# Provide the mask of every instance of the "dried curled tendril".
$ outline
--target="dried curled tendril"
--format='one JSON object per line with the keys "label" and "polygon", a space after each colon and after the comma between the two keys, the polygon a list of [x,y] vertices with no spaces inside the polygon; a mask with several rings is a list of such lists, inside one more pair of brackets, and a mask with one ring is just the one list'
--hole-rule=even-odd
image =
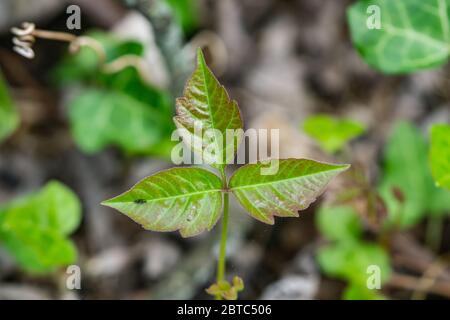
{"label": "dried curled tendril", "polygon": [[146,62],[141,57],[134,55],[125,55],[106,64],[106,53],[101,43],[91,37],[85,36],[76,36],[68,33],[60,32],[56,32],[36,29],[35,24],[28,22],[24,22],[20,28],[16,27],[12,28],[11,31],[14,36],[12,40],[13,44],[13,50],[17,53],[26,58],[31,59],[35,57],[33,46],[37,38],[60,41],[67,42],[69,43],[69,51],[72,53],[77,53],[81,47],[89,47],[98,55],[103,72],[108,73],[115,73],[127,67],[134,67],[139,73],[140,77],[148,83],[152,83],[152,82],[148,75],[144,70],[146,70]]}
{"label": "dried curled tendril", "polygon": [[39,38],[59,41],[70,42],[70,51],[77,51],[83,43],[79,43],[84,41],[83,37],[77,37],[71,34],[60,32],[54,32],[36,29],[35,24],[28,22],[24,22],[21,28],[14,27],[11,30],[15,37],[13,37],[14,51],[23,56],[29,59],[33,59],[36,56],[32,47],[38,37]]}
{"label": "dried curled tendril", "polygon": [[35,36],[32,34],[35,30],[35,24],[25,22],[21,25],[23,29],[14,27],[10,31],[16,36],[12,39],[14,46],[14,51],[26,58],[31,59],[35,58],[35,54],[32,47],[35,41]]}

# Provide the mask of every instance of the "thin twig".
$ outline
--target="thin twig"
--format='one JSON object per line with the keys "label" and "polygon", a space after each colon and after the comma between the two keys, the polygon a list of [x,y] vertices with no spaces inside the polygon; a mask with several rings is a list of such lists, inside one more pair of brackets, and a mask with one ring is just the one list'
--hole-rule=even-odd
{"label": "thin twig", "polygon": [[35,24],[28,22],[24,22],[21,28],[14,27],[10,30],[14,35],[13,42],[15,51],[19,54],[29,59],[35,58],[35,53],[32,47],[36,41],[36,38],[66,42],[69,42],[69,52],[76,53],[83,47],[88,47],[95,51],[100,60],[99,63],[102,71],[106,73],[116,73],[128,67],[133,67],[138,71],[140,78],[150,85],[154,84],[146,71],[148,67],[145,60],[141,57],[136,55],[125,55],[107,63],[107,54],[102,44],[95,39],[87,36],[77,36],[68,33],[43,30],[36,29]]}
{"label": "thin twig", "polygon": [[442,256],[432,263],[429,267],[423,274],[419,282],[417,287],[412,296],[412,300],[421,300],[425,299],[426,293],[428,289],[434,285],[441,274],[445,271],[448,266],[444,261],[449,254]]}
{"label": "thin twig", "polygon": [[[416,277],[400,274],[393,274],[390,279],[385,285],[386,286],[394,288],[398,288],[410,290],[416,290],[420,285],[421,279]],[[436,294],[450,299],[450,282],[442,281],[434,283],[425,290],[429,293]]]}
{"label": "thin twig", "polygon": [[37,38],[66,42],[71,42],[77,39],[77,36],[76,36],[72,34],[61,32],[48,31],[44,30],[35,29],[31,34],[33,36]]}

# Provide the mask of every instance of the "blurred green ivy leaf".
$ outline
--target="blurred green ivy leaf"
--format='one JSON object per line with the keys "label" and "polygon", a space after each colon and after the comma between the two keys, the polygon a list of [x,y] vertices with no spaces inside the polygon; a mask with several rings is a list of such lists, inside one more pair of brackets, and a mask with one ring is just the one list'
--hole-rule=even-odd
{"label": "blurred green ivy leaf", "polygon": [[318,115],[310,116],[303,122],[303,130],[310,136],[318,142],[322,149],[329,153],[335,153],[343,149],[344,146],[351,140],[359,136],[364,133],[365,129],[363,125],[355,121],[348,119],[338,119],[328,115],[320,114]]}
{"label": "blurred green ivy leaf", "polygon": [[[439,66],[447,63],[450,52],[450,0],[425,1],[421,0],[404,0],[400,1],[386,0],[360,0],[349,8],[347,14],[352,40],[360,54],[369,65],[385,73],[406,73]],[[378,18],[380,19],[379,29],[373,21]]]}
{"label": "blurred green ivy leaf", "polygon": [[77,257],[76,248],[68,236],[78,228],[81,218],[81,205],[79,199],[69,188],[58,182],[52,181],[38,192],[12,202],[0,210],[0,241],[23,269],[31,273],[49,273],[58,267],[68,265],[76,261]]}
{"label": "blurred green ivy leaf", "polygon": [[319,210],[317,218],[317,223],[319,230],[331,243],[319,249],[317,255],[317,260],[321,268],[327,275],[339,278],[348,282],[348,286],[343,295],[343,299],[372,300],[384,298],[374,290],[368,289],[367,282],[370,276],[375,276],[369,268],[375,266],[379,268],[380,284],[384,283],[389,279],[391,272],[389,257],[386,251],[379,244],[368,243],[361,240],[363,229],[361,222],[355,210],[349,206],[339,206],[333,207],[323,207]]}
{"label": "blurred green ivy leaf", "polygon": [[373,290],[366,287],[368,286],[362,286],[351,283],[345,288],[343,295],[343,299],[348,300],[384,300],[386,299],[383,295],[379,294],[377,290]]}
{"label": "blurred green ivy leaf", "polygon": [[[404,122],[400,122],[394,127],[393,132],[385,148],[384,155],[384,164],[380,188],[380,192],[387,205],[389,213],[388,222],[403,227],[408,227],[413,225],[420,221],[427,213],[433,215],[440,215],[448,213],[450,209],[450,195],[449,191],[435,187],[427,161],[428,146],[424,138],[419,130],[411,124]],[[392,192],[396,189],[400,190],[402,194],[401,200]]]}
{"label": "blurred green ivy leaf", "polygon": [[166,1],[173,11],[173,13],[178,23],[182,28],[185,34],[189,34],[198,27],[199,21],[199,13],[198,0],[166,0]]}
{"label": "blurred green ivy leaf", "polygon": [[450,190],[450,125],[446,124],[437,124],[432,127],[431,132],[431,141],[430,156],[429,160],[433,176],[437,185],[438,186],[446,188]]}
{"label": "blurred green ivy leaf", "polygon": [[317,220],[317,225],[321,234],[325,236],[327,239],[335,241],[357,239],[362,233],[362,229],[359,217],[353,208],[348,206],[322,206],[319,210],[316,216]]}
{"label": "blurred green ivy leaf", "polygon": [[339,278],[355,285],[366,287],[366,283],[369,275],[367,271],[369,266],[373,265],[380,268],[381,284],[389,279],[391,272],[389,257],[385,250],[380,246],[376,244],[367,243],[360,241],[340,241],[329,245],[320,249],[317,256],[318,262],[322,269],[327,275]]}
{"label": "blurred green ivy leaf", "polygon": [[[94,48],[86,45],[81,47],[79,51],[75,54],[66,55],[63,59],[52,72],[53,79],[61,85],[71,85],[75,82],[85,81],[88,82],[95,82],[97,77],[102,77],[100,69],[101,58]],[[105,55],[105,63],[109,63],[121,57],[129,55],[142,57],[145,51],[144,47],[141,43],[134,40],[122,40],[101,31],[91,31],[85,35],[95,40],[103,47],[103,51]]]}
{"label": "blurred green ivy leaf", "polygon": [[[111,145],[116,146],[128,154],[169,156],[171,143],[170,137],[174,129],[172,118],[171,98],[167,91],[155,87],[143,79],[134,65],[130,65],[113,72],[107,72],[102,68],[100,57],[92,47],[83,47],[78,53],[68,57],[54,70],[54,78],[63,85],[76,85],[81,86],[81,90],[69,104],[69,117],[74,138],[80,149],[87,153],[96,153]],[[94,32],[87,35],[100,43],[104,49],[106,56],[106,64],[112,63],[118,59],[130,57],[141,57],[144,53],[144,47],[139,42],[119,40],[107,34],[100,32]]]}
{"label": "blurred green ivy leaf", "polygon": [[8,92],[7,85],[0,71],[0,142],[6,138],[17,128],[19,121],[19,117],[14,105],[13,101],[11,97]]}
{"label": "blurred green ivy leaf", "polygon": [[79,146],[85,153],[94,153],[101,150],[110,145],[116,145],[129,154],[139,154],[158,153],[158,147],[163,139],[169,135],[171,127],[165,126],[165,117],[141,101],[120,91],[93,89],[88,89],[83,92],[70,103],[69,112],[73,135]]}

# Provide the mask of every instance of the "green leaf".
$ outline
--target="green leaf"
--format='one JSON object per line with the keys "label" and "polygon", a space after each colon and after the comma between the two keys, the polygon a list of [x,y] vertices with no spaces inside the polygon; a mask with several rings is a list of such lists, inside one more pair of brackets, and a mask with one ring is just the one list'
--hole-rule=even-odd
{"label": "green leaf", "polygon": [[37,227],[33,224],[26,222],[21,222],[16,220],[0,230],[0,241],[16,260],[22,268],[28,272],[40,274],[54,271],[57,267],[69,265],[76,261],[77,257],[76,249],[72,242],[54,230],[43,227]]}
{"label": "green leaf", "polygon": [[327,115],[316,115],[307,118],[303,125],[303,128],[306,133],[317,141],[324,150],[330,153],[334,153],[341,150],[349,141],[364,133],[365,129],[363,125],[355,121],[348,119],[337,119]]}
{"label": "green leaf", "polygon": [[[99,68],[101,63],[100,56],[94,49],[89,46],[82,46],[76,54],[67,55],[57,66],[52,72],[52,77],[58,85],[69,85],[74,82],[85,81],[93,82],[101,72]],[[102,47],[105,53],[105,63],[109,63],[126,55],[143,56],[144,52],[144,48],[142,44],[133,40],[122,40],[100,31],[94,31],[86,34],[86,36],[91,38],[98,42]]]}
{"label": "green leaf", "polygon": [[102,204],[118,210],[125,214],[148,230],[166,232],[180,230],[182,237],[190,237],[199,234],[205,230],[211,230],[219,219],[222,206],[222,182],[217,176],[210,172],[199,168],[173,168],[146,178],[137,184],[130,190],[117,197],[102,203]]}
{"label": "green leaf", "polygon": [[78,227],[81,217],[81,206],[77,197],[70,189],[58,182],[54,181],[49,183],[37,193],[15,201],[7,205],[0,213],[0,239],[6,248],[16,259],[25,270],[35,273],[44,273],[52,271],[57,267],[73,263],[76,259],[76,250],[72,242],[66,237]]}
{"label": "green leaf", "polygon": [[321,234],[325,236],[330,240],[342,240],[355,239],[359,238],[362,233],[362,228],[360,220],[357,214],[353,208],[348,206],[340,206],[332,207],[322,206],[317,215],[317,224]]}
{"label": "green leaf", "polygon": [[[361,0],[350,7],[348,11],[348,18],[353,42],[361,55],[369,65],[385,73],[403,73],[440,66],[447,62],[449,54],[450,42],[450,0],[434,0],[430,1],[416,0],[404,0],[400,1],[386,0]],[[372,14],[367,12],[370,5],[375,5],[380,8],[381,16],[381,29],[369,29],[368,24]]]}
{"label": "green leaf", "polygon": [[266,166],[264,163],[250,164],[242,167],[235,172],[229,183],[230,189],[237,198],[243,207],[249,212],[252,217],[265,223],[274,224],[274,216],[285,217],[298,217],[298,211],[307,208],[324,190],[329,181],[339,173],[346,170],[349,166],[347,165],[335,165],[322,163],[304,159],[288,159],[286,160],[279,160],[279,168],[277,173],[272,175],[262,175],[261,170]]}
{"label": "green leaf", "polygon": [[[170,97],[167,92],[154,87],[143,79],[135,67],[130,66],[113,73],[107,72],[102,68],[98,54],[91,47],[82,47],[79,53],[69,57],[60,64],[55,72],[56,80],[65,85],[79,83],[82,87],[81,91],[69,104],[69,116],[74,137],[77,144],[85,153],[93,153],[98,152],[109,146],[117,146],[129,154],[145,154],[169,156],[170,137],[175,127],[171,119],[173,114]],[[120,40],[101,32],[94,32],[87,35],[100,43],[106,54],[106,64],[126,56],[142,56],[144,52],[144,46],[138,42]]]}
{"label": "green leaf", "polygon": [[62,184],[56,181],[51,181],[43,188],[39,192],[35,194],[16,201],[7,206],[6,222],[11,221],[21,221],[26,213],[27,220],[39,226],[58,231],[63,235],[69,235],[78,227],[81,217],[81,204],[76,195],[68,188]]}
{"label": "green leaf", "polygon": [[383,295],[379,294],[377,290],[376,289],[372,290],[367,288],[367,286],[363,285],[356,284],[350,283],[346,288],[343,294],[343,299],[348,300],[384,300],[386,299]]}
{"label": "green leaf", "polygon": [[[243,133],[239,132],[232,141],[228,141],[226,133],[227,129],[237,130],[242,129],[243,126],[239,108],[236,102],[230,99],[224,87],[220,84],[206,64],[201,49],[198,49],[197,67],[187,84],[184,93],[184,97],[177,99],[177,114],[174,120],[185,143],[195,152],[203,156],[205,162],[217,168],[223,169],[226,163],[231,163],[234,158]],[[204,135],[209,132],[209,138]],[[201,131],[195,129],[198,127]]]}
{"label": "green leaf", "polygon": [[433,176],[436,182],[437,186],[444,187],[450,190],[450,125],[444,124],[439,124],[433,126],[431,130],[431,135],[430,164]]}
{"label": "green leaf", "polygon": [[76,54],[72,54],[65,57],[51,72],[51,77],[54,83],[59,86],[70,85],[77,82],[91,79],[96,72],[98,72],[100,63],[100,58],[94,49],[83,45]]}
{"label": "green leaf", "polygon": [[166,0],[174,12],[174,14],[178,22],[183,28],[185,34],[191,33],[198,25],[198,5],[197,0]]}
{"label": "green leaf", "polygon": [[116,73],[98,75],[99,88],[106,88],[112,91],[117,91],[138,100],[156,113],[163,115],[165,118],[165,125],[171,127],[171,133],[174,126],[172,120],[173,109],[172,100],[166,91],[155,88],[142,80],[134,67],[128,67]]}
{"label": "green leaf", "polygon": [[87,153],[95,153],[110,145],[116,145],[126,152],[134,154],[141,153],[147,154],[152,152],[161,141],[163,140],[168,129],[165,125],[167,119],[152,108],[140,101],[118,91],[114,91],[90,89],[79,95],[69,106],[69,115],[71,123],[73,135],[77,143],[82,150]]}
{"label": "green leaf", "polygon": [[[424,138],[417,128],[405,122],[400,122],[395,127],[386,147],[384,154],[384,162],[383,173],[380,186],[380,192],[387,205],[389,214],[388,219],[388,223],[397,225],[401,227],[408,227],[414,225],[428,213],[438,215],[450,210],[450,196],[447,190],[437,188],[432,179],[427,160],[428,148]],[[404,200],[400,202],[393,193],[393,188],[398,188],[402,191]]]}
{"label": "green leaf", "polygon": [[317,259],[322,269],[327,275],[339,278],[361,286],[365,286],[369,275],[367,272],[369,266],[374,265],[380,267],[380,272],[381,282],[383,283],[389,279],[391,273],[391,269],[388,255],[383,248],[377,245],[355,241],[341,241],[322,248],[318,251]]}
{"label": "green leaf", "polygon": [[19,117],[14,105],[13,101],[8,92],[7,86],[5,81],[2,76],[0,71],[0,142],[7,137],[17,128],[19,121]]}

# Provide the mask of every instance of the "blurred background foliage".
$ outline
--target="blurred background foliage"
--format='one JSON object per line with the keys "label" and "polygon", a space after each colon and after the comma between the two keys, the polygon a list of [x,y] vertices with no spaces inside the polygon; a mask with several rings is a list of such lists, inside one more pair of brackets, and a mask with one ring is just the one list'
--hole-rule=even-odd
{"label": "blurred background foliage", "polygon": [[55,83],[66,86],[80,86],[79,92],[69,103],[69,117],[74,138],[81,149],[88,153],[95,153],[110,145],[115,145],[128,154],[160,155],[170,159],[170,137],[174,129],[171,119],[173,111],[172,100],[168,91],[156,87],[151,83],[146,83],[134,66],[128,66],[119,70],[106,71],[104,65],[120,59],[129,59],[140,58],[146,53],[143,45],[136,41],[121,41],[105,33],[96,32],[86,35],[98,42],[104,50],[105,57],[101,57],[92,47],[84,47],[74,55],[69,55],[56,68],[54,72]]}
{"label": "blurred background foliage", "polygon": [[[228,270],[244,279],[246,288],[241,298],[287,299],[450,299],[450,273],[447,254],[450,249],[450,178],[450,109],[447,23],[438,17],[442,9],[437,2],[425,5],[419,0],[399,0],[395,6],[388,0],[125,0],[71,1],[82,8],[82,30],[66,30],[66,2],[58,0],[2,0],[0,8],[0,299],[34,298],[41,299],[166,298],[197,299],[208,298],[204,290],[213,278],[218,232],[207,233],[196,239],[182,240],[175,234],[156,234],[145,231],[121,215],[99,205],[101,201],[130,187],[137,180],[171,166],[174,99],[182,95],[183,85],[194,66],[195,49],[202,46],[209,64],[239,103],[247,120],[246,128],[280,129],[280,158],[311,158],[323,161],[352,163],[352,169],[332,184],[324,196],[297,219],[279,219],[273,228],[251,220],[236,203],[232,203]],[[23,21],[34,21],[40,29],[69,32],[95,41],[72,54],[64,44],[39,39],[33,47],[37,57],[29,62],[13,52],[9,30]],[[82,290],[66,290],[66,265],[78,264],[82,271]],[[383,29],[367,30],[367,6],[379,5]],[[368,268],[374,264],[381,269],[381,290],[367,289]]]}

